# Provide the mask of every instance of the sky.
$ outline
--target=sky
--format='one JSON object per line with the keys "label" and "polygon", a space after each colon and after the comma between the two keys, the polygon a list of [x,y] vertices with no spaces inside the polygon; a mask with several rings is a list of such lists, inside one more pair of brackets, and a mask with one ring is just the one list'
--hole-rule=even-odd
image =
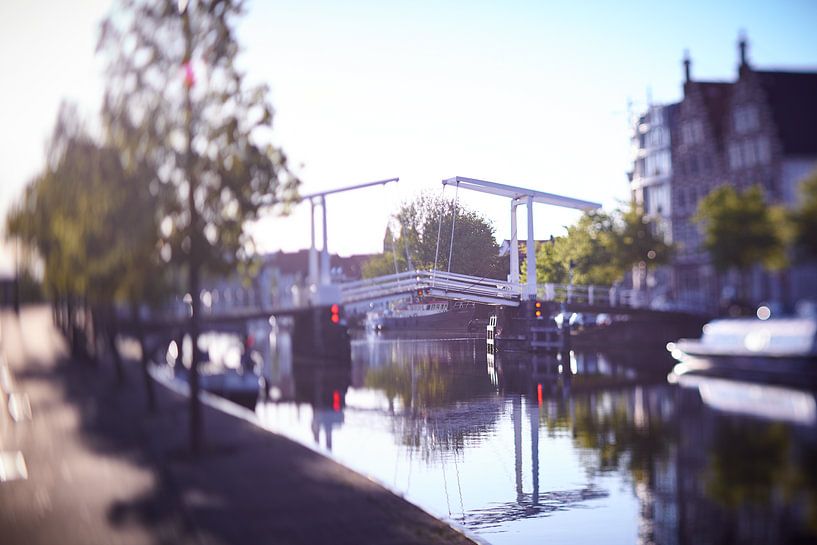
{"label": "sky", "polygon": [[[683,52],[690,50],[693,78],[726,80],[736,76],[738,31],[748,33],[750,62],[758,68],[817,69],[817,1],[637,2],[451,1],[255,0],[238,28],[244,50],[240,62],[252,81],[268,83],[276,113],[273,136],[296,167],[306,193],[398,176],[400,183],[328,197],[329,249],[345,255],[380,251],[388,216],[403,201],[422,191],[442,192],[441,180],[458,175],[506,183],[598,202],[610,210],[628,197],[626,173],[630,162],[630,115],[651,102],[673,102],[681,98]],[[42,168],[45,145],[62,99],[74,100],[92,123],[100,107],[103,85],[101,64],[94,57],[98,23],[112,8],[111,1],[87,0],[80,2],[0,0],[0,121],[0,215],[18,198],[25,184]],[[294,250],[309,245],[308,206],[302,205],[290,218],[266,218],[253,228],[260,248]],[[493,221],[499,241],[510,236],[509,204],[505,199],[462,191],[460,200]],[[535,205],[535,238],[544,239],[576,220],[577,212]],[[519,211],[519,225],[525,225],[524,211]],[[0,257],[8,268],[8,249]]]}

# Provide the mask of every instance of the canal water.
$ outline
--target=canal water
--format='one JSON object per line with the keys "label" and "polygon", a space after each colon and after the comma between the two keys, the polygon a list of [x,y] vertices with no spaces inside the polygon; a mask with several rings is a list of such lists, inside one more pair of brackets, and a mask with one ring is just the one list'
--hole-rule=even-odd
{"label": "canal water", "polygon": [[673,384],[666,378],[673,365],[666,354],[574,352],[563,357],[486,355],[484,340],[468,339],[411,340],[369,336],[353,340],[351,364],[275,360],[272,365],[272,398],[258,402],[255,413],[268,428],[329,453],[342,463],[381,482],[429,512],[455,522],[493,545],[540,543],[569,544],[630,544],[817,543],[817,435],[814,392],[723,378],[687,377]]}

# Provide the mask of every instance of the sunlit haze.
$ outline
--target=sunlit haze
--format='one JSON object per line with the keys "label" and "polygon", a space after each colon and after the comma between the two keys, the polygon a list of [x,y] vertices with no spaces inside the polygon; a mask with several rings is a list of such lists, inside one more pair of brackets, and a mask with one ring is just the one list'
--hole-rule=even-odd
{"label": "sunlit haze", "polygon": [[[344,254],[380,251],[388,214],[398,203],[424,189],[440,192],[442,179],[458,175],[492,180],[600,202],[609,208],[626,198],[629,149],[628,103],[637,111],[650,99],[659,103],[680,98],[682,51],[691,50],[693,78],[728,79],[735,75],[738,30],[747,31],[752,62],[761,67],[817,68],[817,4],[810,2],[746,2],[657,4],[653,2],[559,4],[532,2],[272,2],[252,2],[239,30],[246,51],[241,61],[251,80],[269,83],[276,112],[274,137],[298,167],[305,193],[399,175],[400,184],[338,196],[329,200],[330,250]],[[44,145],[62,98],[76,100],[90,120],[99,109],[102,85],[101,68],[93,57],[99,19],[109,10],[109,2],[39,2],[0,4],[0,69],[4,82],[0,111],[5,128],[0,135],[0,209],[3,213],[42,165]],[[263,220],[256,230],[262,250],[293,250],[309,244],[307,205],[288,218]],[[500,240],[509,236],[508,202],[492,196],[461,194],[461,199],[493,220]],[[536,238],[544,238],[576,219],[576,213],[537,206]]]}

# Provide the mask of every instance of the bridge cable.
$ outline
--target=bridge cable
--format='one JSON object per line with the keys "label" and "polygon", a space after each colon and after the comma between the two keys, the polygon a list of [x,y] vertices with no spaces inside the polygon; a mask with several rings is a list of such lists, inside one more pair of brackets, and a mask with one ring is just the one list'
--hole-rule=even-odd
{"label": "bridge cable", "polygon": [[399,274],[397,258],[397,247],[394,232],[390,224],[391,223],[390,219],[387,224],[387,228],[391,234],[392,244],[393,264],[394,262],[395,275]]}
{"label": "bridge cable", "polygon": [[459,186],[459,182],[457,182],[453,204],[452,215],[452,223],[450,243],[449,251],[448,264],[448,268],[447,272],[450,273],[451,269],[451,265],[453,249],[454,234],[455,226],[455,222],[457,214],[458,192]]}
{"label": "bridge cable", "polygon": [[439,210],[438,233],[437,238],[433,271],[432,282],[432,287],[435,285],[437,266],[439,251],[442,218],[443,212],[443,199],[446,186],[444,184],[443,186],[439,203]]}

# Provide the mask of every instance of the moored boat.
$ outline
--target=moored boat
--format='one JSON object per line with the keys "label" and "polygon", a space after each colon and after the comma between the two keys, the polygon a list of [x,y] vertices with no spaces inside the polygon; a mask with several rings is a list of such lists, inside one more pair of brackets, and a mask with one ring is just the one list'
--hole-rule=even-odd
{"label": "moored boat", "polygon": [[700,368],[723,367],[738,370],[769,373],[817,373],[817,318],[810,316],[801,317],[772,318],[765,320],[750,318],[720,319],[712,321],[705,325],[700,339],[682,339],[666,345],[673,357],[687,366]]}
{"label": "moored boat", "polygon": [[367,314],[366,323],[367,329],[375,331],[426,330],[454,330],[466,332],[474,328],[475,321],[477,317],[477,309],[475,303],[430,299],[406,303],[400,303],[381,311],[372,311]]}

